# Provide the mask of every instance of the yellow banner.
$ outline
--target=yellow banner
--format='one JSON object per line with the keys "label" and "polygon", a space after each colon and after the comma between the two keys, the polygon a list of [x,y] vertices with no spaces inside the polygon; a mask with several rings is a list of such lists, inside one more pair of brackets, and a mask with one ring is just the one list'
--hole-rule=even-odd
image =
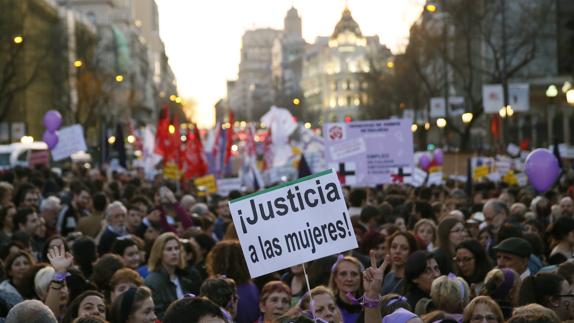
{"label": "yellow banner", "polygon": [[164,166],[163,174],[164,178],[172,180],[179,180],[180,176],[180,171],[176,163],[169,163]]}
{"label": "yellow banner", "polygon": [[481,165],[483,166],[479,166],[474,169],[473,178],[473,180],[479,180],[488,175],[490,171],[489,166],[487,165]]}
{"label": "yellow banner", "polygon": [[214,175],[206,175],[208,176],[199,177],[194,180],[194,183],[198,190],[198,195],[201,196],[205,196],[207,192],[208,193],[216,193],[217,191],[217,186],[216,179]]}

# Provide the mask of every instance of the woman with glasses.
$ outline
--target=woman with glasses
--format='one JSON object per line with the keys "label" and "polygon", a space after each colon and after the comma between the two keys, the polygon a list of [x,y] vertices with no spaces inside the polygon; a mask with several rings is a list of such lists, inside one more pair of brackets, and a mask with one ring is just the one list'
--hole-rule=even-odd
{"label": "woman with glasses", "polygon": [[455,266],[456,272],[459,276],[464,278],[471,288],[471,295],[474,296],[479,295],[480,291],[482,288],[484,279],[487,273],[492,269],[492,265],[484,250],[478,241],[473,239],[464,240],[455,247],[455,256],[453,259]]}
{"label": "woman with glasses", "polygon": [[463,222],[457,218],[453,217],[448,217],[441,221],[438,226],[438,249],[434,251],[435,257],[439,265],[441,273],[447,273],[454,272],[453,260],[452,260],[455,255],[455,247],[465,239],[467,233]]}
{"label": "woman with glasses", "polygon": [[481,323],[485,322],[492,323],[504,323],[504,318],[501,310],[497,303],[488,296],[478,296],[471,301],[465,308],[463,314],[463,319],[462,323]]}
{"label": "woman with glasses", "polygon": [[519,305],[523,306],[528,304],[535,303],[542,305],[553,310],[562,321],[569,320],[573,318],[569,308],[574,300],[574,296],[571,292],[570,286],[565,278],[555,273],[539,273],[534,276],[527,276],[522,282],[519,293]]}

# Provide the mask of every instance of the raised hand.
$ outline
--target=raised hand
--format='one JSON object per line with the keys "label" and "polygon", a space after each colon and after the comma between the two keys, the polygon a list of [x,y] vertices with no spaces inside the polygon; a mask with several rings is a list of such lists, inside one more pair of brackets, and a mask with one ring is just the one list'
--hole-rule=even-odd
{"label": "raised hand", "polygon": [[66,273],[68,268],[72,265],[73,261],[73,257],[71,253],[65,251],[64,245],[58,245],[60,246],[55,246],[49,249],[47,256],[51,264],[54,268],[57,273]]}
{"label": "raised hand", "polygon": [[377,263],[374,250],[370,250],[371,263],[371,267],[367,268],[363,273],[363,286],[365,291],[365,295],[370,298],[378,298],[383,281],[385,271],[387,267],[390,263],[390,257],[386,256],[383,262],[380,266],[377,266]]}

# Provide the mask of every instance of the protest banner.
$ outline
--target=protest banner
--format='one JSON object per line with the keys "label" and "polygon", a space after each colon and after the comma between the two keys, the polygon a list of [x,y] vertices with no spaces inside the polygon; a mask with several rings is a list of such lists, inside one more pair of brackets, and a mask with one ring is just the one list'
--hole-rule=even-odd
{"label": "protest banner", "polygon": [[166,179],[173,180],[179,180],[180,176],[180,171],[178,166],[176,163],[169,161],[164,167],[163,171],[163,175]]}
{"label": "protest banner", "polygon": [[198,190],[198,196],[204,196],[208,193],[216,193],[217,191],[217,184],[216,179],[214,175],[206,175],[206,176],[195,178],[194,183]]}
{"label": "protest banner", "polygon": [[229,178],[217,179],[216,183],[217,187],[217,193],[222,196],[228,196],[231,191],[236,190],[240,191],[242,186],[242,183],[241,178],[237,177],[233,177],[235,178]]}
{"label": "protest banner", "polygon": [[251,277],[254,278],[272,272],[316,259],[357,248],[357,243],[340,184],[334,170],[326,170],[319,173],[239,198],[229,202],[231,213]]}
{"label": "protest banner", "polygon": [[87,147],[85,141],[82,126],[78,124],[67,127],[61,128],[58,132],[58,142],[56,146],[51,150],[52,157],[56,162],[69,157],[73,154],[82,151],[86,151]]}
{"label": "protest banner", "polygon": [[411,128],[412,120],[408,119],[361,121],[346,123],[328,123],[323,126],[323,133],[325,145],[325,152],[327,164],[336,169],[342,184],[366,186],[387,183],[392,183],[397,180],[393,175],[397,169],[408,170],[414,168],[413,138]]}

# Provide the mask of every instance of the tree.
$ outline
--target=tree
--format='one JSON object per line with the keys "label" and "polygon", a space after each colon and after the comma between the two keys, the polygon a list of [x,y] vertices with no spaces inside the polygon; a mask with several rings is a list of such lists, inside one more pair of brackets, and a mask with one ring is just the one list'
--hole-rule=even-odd
{"label": "tree", "polygon": [[52,49],[53,37],[36,37],[32,36],[32,31],[28,32],[27,24],[29,14],[28,1],[22,1],[0,0],[0,52],[0,120],[6,120],[11,107],[13,107],[16,97],[37,81],[42,70],[46,70],[46,62],[50,56],[49,54]]}
{"label": "tree", "polygon": [[448,121],[446,130],[459,136],[461,150],[467,150],[471,131],[483,115],[482,98],[482,84],[493,83],[505,83],[525,70],[541,52],[541,43],[553,22],[552,17],[555,8],[553,0],[487,1],[465,0],[443,0],[440,14],[424,12],[419,20],[411,29],[410,41],[404,56],[408,67],[396,73],[396,77],[410,84],[418,83],[410,77],[416,75],[419,84],[412,87],[418,90],[415,96],[406,95],[409,102],[429,102],[430,97],[443,96],[447,86],[453,87],[456,92],[464,96],[466,111],[473,113],[474,117],[470,123],[458,126],[451,117]]}

